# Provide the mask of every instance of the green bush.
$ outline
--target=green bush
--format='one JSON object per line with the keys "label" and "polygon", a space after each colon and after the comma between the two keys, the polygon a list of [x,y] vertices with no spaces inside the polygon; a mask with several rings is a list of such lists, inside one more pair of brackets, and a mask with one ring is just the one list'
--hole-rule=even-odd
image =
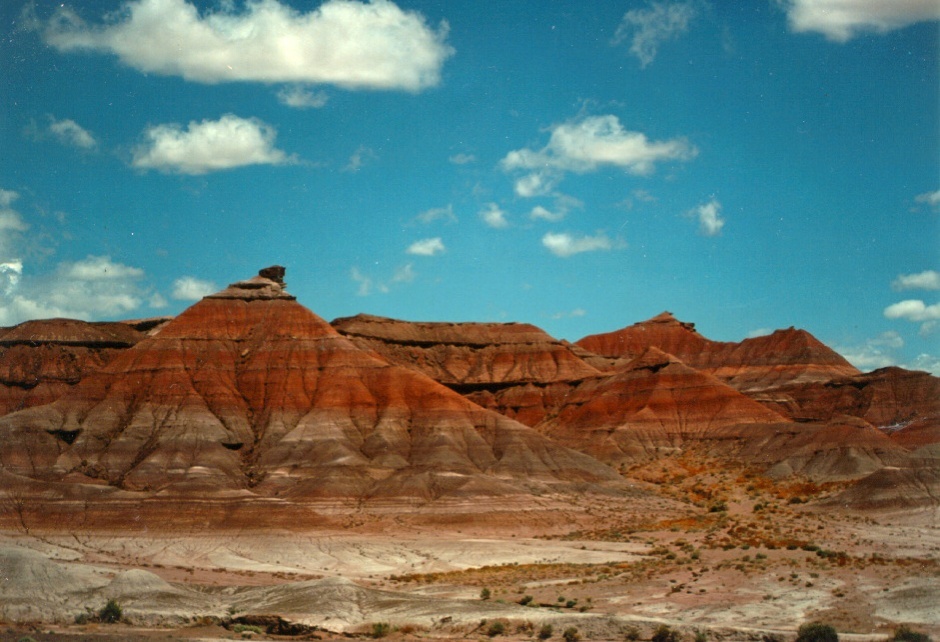
{"label": "green bush", "polygon": [[98,620],[104,623],[116,623],[121,621],[123,616],[122,606],[114,599],[109,599],[105,606],[98,612]]}
{"label": "green bush", "polygon": [[905,625],[903,625],[896,629],[892,638],[889,639],[893,642],[931,642],[931,638],[926,634],[915,631]]}
{"label": "green bush", "polygon": [[372,624],[371,637],[377,639],[385,637],[389,634],[390,630],[390,625],[385,622],[377,622]]}
{"label": "green bush", "polygon": [[625,639],[629,642],[635,642],[640,639],[641,634],[639,629],[635,626],[631,626],[626,630],[625,635]]}
{"label": "green bush", "polygon": [[490,637],[495,637],[501,635],[505,632],[505,625],[502,621],[498,621],[498,620],[491,623],[488,628],[486,634]]}
{"label": "green bush", "polygon": [[680,642],[681,637],[678,631],[676,631],[667,625],[663,624],[656,629],[651,638],[652,642]]}
{"label": "green bush", "polygon": [[580,639],[580,635],[576,627],[570,627],[565,629],[562,635],[563,639],[567,642],[578,642]]}
{"label": "green bush", "polygon": [[835,629],[830,625],[818,622],[805,623],[799,627],[797,635],[796,642],[838,642],[838,635]]}
{"label": "green bush", "polygon": [[550,638],[553,634],[553,626],[550,624],[543,624],[539,630],[538,635],[538,640],[546,640]]}
{"label": "green bush", "polygon": [[531,603],[534,597],[530,595],[526,595],[518,601],[519,604],[525,606]]}
{"label": "green bush", "polygon": [[489,600],[491,596],[491,592],[490,589],[485,587],[481,590],[480,595],[480,599],[483,600]]}

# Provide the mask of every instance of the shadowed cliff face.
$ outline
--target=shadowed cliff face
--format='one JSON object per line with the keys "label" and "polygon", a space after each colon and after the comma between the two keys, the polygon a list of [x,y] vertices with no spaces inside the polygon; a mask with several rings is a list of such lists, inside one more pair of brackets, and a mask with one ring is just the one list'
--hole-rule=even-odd
{"label": "shadowed cliff face", "polygon": [[248,491],[263,496],[365,499],[390,495],[424,498],[452,494],[525,493],[520,485],[618,481],[615,473],[592,458],[559,446],[525,426],[482,408],[415,371],[392,365],[373,353],[358,348],[285,292],[280,282],[261,276],[234,284],[189,308],[155,335],[136,344],[52,404],[0,418],[0,462],[7,471],[51,480],[68,478],[134,490]]}

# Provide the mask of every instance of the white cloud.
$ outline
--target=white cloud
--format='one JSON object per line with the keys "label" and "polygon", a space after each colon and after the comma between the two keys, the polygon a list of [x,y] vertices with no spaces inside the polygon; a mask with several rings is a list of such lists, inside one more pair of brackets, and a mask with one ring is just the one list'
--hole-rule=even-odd
{"label": "white cloud", "polygon": [[700,205],[691,211],[690,215],[694,216],[698,220],[700,233],[706,236],[715,236],[719,234],[724,226],[726,221],[721,215],[722,206],[718,200],[713,198],[710,202]]}
{"label": "white cloud", "polygon": [[562,194],[557,194],[556,196],[554,212],[540,205],[534,207],[530,213],[529,217],[533,220],[544,220],[552,222],[556,222],[564,219],[571,209],[579,209],[584,207],[583,202],[573,197]]}
{"label": "white cloud", "polygon": [[566,258],[579,253],[595,251],[606,251],[611,249],[613,245],[609,238],[603,232],[593,236],[573,236],[567,233],[546,233],[542,239],[542,244],[553,254],[559,257]]}
{"label": "white cloud", "polygon": [[85,149],[92,149],[97,146],[97,142],[91,133],[76,123],[74,120],[68,119],[57,120],[51,117],[51,121],[49,126],[49,130],[62,144],[71,145]]}
{"label": "white cloud", "polygon": [[420,240],[413,243],[405,251],[409,254],[423,256],[433,256],[445,252],[445,247],[440,237],[434,237]]}
{"label": "white cloud", "polygon": [[219,9],[201,11],[185,0],[131,0],[99,26],[87,24],[67,7],[60,8],[44,30],[45,41],[60,51],[96,51],[115,54],[123,63],[142,72],[183,77],[190,81],[205,83],[242,81],[332,84],[348,88],[417,91],[438,84],[443,63],[454,51],[446,44],[447,24],[432,30],[419,12],[404,11],[388,0],[376,0],[366,3],[349,0],[330,0],[305,14],[275,0],[249,0],[241,12],[235,10],[236,2],[222,2]]}
{"label": "white cloud", "polygon": [[152,126],[145,133],[146,142],[134,150],[133,167],[193,175],[251,165],[266,164],[278,165],[293,162],[284,152],[275,148],[276,129],[257,119],[246,119],[228,113],[216,121],[206,120],[199,122],[191,121],[185,131],[178,123]]}
{"label": "white cloud", "polygon": [[586,316],[587,312],[581,308],[576,308],[569,311],[565,311],[557,312],[551,315],[552,319],[576,318]]}
{"label": "white cloud", "polygon": [[552,129],[548,144],[539,151],[525,148],[509,152],[500,162],[505,171],[527,171],[526,175],[516,181],[515,190],[519,196],[528,197],[550,193],[566,172],[587,173],[604,166],[618,167],[630,173],[641,175],[652,172],[656,163],[671,160],[689,160],[697,154],[697,150],[685,140],[650,141],[643,133],[625,130],[615,115],[589,117],[557,125]]}
{"label": "white cloud", "polygon": [[924,193],[920,194],[915,197],[915,202],[926,204],[933,209],[940,210],[940,190]]}
{"label": "white cloud", "polygon": [[355,173],[359,171],[365,164],[368,160],[376,160],[378,157],[376,153],[371,149],[365,146],[360,146],[351,156],[346,166],[344,166],[342,171]]}
{"label": "white cloud", "polygon": [[393,275],[391,281],[394,283],[408,283],[413,282],[417,275],[417,274],[413,268],[413,264],[409,263],[397,269]]}
{"label": "white cloud", "polygon": [[21,260],[17,259],[0,263],[0,290],[6,296],[10,296],[16,289],[22,274],[23,265]]}
{"label": "white cloud", "polygon": [[9,265],[4,274],[6,275],[0,283],[8,283],[13,276],[14,264],[18,262],[21,272],[22,266],[20,262],[23,246],[23,233],[29,229],[19,212],[11,208],[12,203],[20,197],[16,191],[0,189],[0,260]]}
{"label": "white cloud", "polygon": [[86,319],[112,318],[130,313],[143,305],[147,292],[138,284],[145,274],[142,269],[114,262],[108,256],[89,256],[82,260],[74,262],[63,262],[50,274],[23,278],[22,284],[14,283],[10,293],[0,302],[0,325],[12,325],[29,319],[59,317]]}
{"label": "white cloud", "polygon": [[936,376],[940,376],[940,357],[926,353],[922,353],[915,358],[915,359],[905,366],[908,369],[926,371],[931,373]]}
{"label": "white cloud", "polygon": [[300,109],[321,108],[327,104],[329,97],[327,93],[323,91],[312,91],[296,84],[292,86],[283,88],[277,93],[278,100],[283,104],[291,107]]}
{"label": "white cloud", "polygon": [[899,275],[892,283],[892,288],[899,291],[902,290],[921,289],[926,290],[940,290],[940,272],[932,270],[927,270],[919,273]]}
{"label": "white cloud", "polygon": [[0,189],[0,207],[5,208],[10,207],[13,202],[19,198],[19,194],[12,190]]}
{"label": "white cloud", "polygon": [[695,6],[690,2],[680,3],[652,2],[649,9],[632,9],[624,15],[613,39],[613,45],[629,39],[631,43],[630,52],[638,58],[642,68],[646,67],[653,62],[661,45],[670,40],[674,40],[688,31],[690,21],[694,18],[697,12]]}
{"label": "white cloud", "polygon": [[476,157],[471,154],[459,153],[452,156],[447,160],[452,163],[458,165],[470,164],[476,161]]}
{"label": "white cloud", "polygon": [[418,214],[415,218],[418,222],[428,224],[440,220],[450,223],[456,223],[458,219],[454,212],[452,203],[445,207],[439,208],[432,208]]}
{"label": "white cloud", "polygon": [[903,319],[914,322],[920,322],[940,320],[940,303],[931,305],[927,305],[921,300],[915,300],[905,300],[888,306],[884,311],[884,317],[891,319]]}
{"label": "white cloud", "polygon": [[895,351],[903,347],[904,342],[901,336],[895,331],[887,331],[876,337],[868,340],[862,345],[844,348],[837,348],[837,351],[853,365],[863,371],[867,371],[897,365],[898,359]]}
{"label": "white cloud", "polygon": [[174,280],[171,295],[175,300],[197,301],[210,294],[215,292],[219,289],[213,282],[189,276],[184,276]]}
{"label": "white cloud", "polygon": [[390,278],[379,281],[364,273],[356,266],[352,267],[350,271],[350,278],[358,285],[357,290],[357,296],[369,296],[376,292],[384,294],[391,292],[393,285],[413,282],[418,274],[414,269],[412,263],[408,263],[397,268],[392,274]]}
{"label": "white cloud", "polygon": [[775,329],[769,328],[758,328],[748,332],[747,337],[750,338],[755,338],[769,335],[773,333]]}
{"label": "white cloud", "polygon": [[488,203],[485,209],[480,212],[480,216],[486,225],[493,228],[500,229],[508,227],[509,223],[505,212],[495,203]]}
{"label": "white cloud", "polygon": [[816,32],[824,34],[828,39],[838,42],[845,42],[861,32],[872,31],[882,33],[907,26],[916,22],[936,20],[940,19],[940,4],[935,0],[783,0],[791,29],[796,32]]}
{"label": "white cloud", "polygon": [[372,292],[372,279],[361,272],[358,267],[353,266],[350,271],[350,276],[352,280],[358,284],[357,294],[360,296],[369,296]]}

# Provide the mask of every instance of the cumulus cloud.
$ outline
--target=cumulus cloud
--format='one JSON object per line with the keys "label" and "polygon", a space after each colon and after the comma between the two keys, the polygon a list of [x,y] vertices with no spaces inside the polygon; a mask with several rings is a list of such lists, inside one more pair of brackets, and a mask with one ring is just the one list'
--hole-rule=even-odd
{"label": "cumulus cloud", "polygon": [[438,221],[442,221],[450,223],[456,223],[458,219],[454,212],[452,203],[445,207],[428,209],[415,216],[415,220],[421,223],[428,224]]}
{"label": "cumulus cloud", "polygon": [[49,130],[61,143],[78,147],[84,149],[92,149],[97,146],[97,142],[93,135],[87,130],[82,127],[73,120],[67,119],[58,120],[51,116],[51,121],[49,126]]}
{"label": "cumulus cloud", "polygon": [[0,290],[6,296],[10,296],[16,289],[22,274],[23,266],[22,261],[18,259],[14,259],[3,262],[0,262]]}
{"label": "cumulus cloud", "polygon": [[940,290],[940,272],[933,270],[927,270],[919,273],[899,275],[892,283],[892,288],[897,291],[916,289],[931,290]]}
{"label": "cumulus cloud", "polygon": [[546,233],[542,239],[542,244],[554,255],[562,258],[566,258],[579,253],[597,251],[606,251],[611,249],[613,245],[610,239],[603,232],[593,236],[574,236],[568,233]]}
{"label": "cumulus cloud", "polygon": [[692,2],[677,3],[653,2],[645,9],[632,9],[624,15],[616,31],[613,41],[615,45],[627,40],[631,43],[630,52],[639,59],[641,67],[645,68],[653,62],[661,45],[670,40],[676,39],[687,32],[691,21],[697,13],[696,8]]}
{"label": "cumulus cloud", "polygon": [[927,305],[921,300],[910,299],[898,302],[887,307],[884,311],[884,317],[891,319],[903,319],[914,322],[920,322],[940,320],[940,303],[931,305]]}
{"label": "cumulus cloud", "polygon": [[720,233],[725,224],[725,220],[721,215],[722,206],[717,199],[713,199],[707,203],[700,205],[691,211],[690,215],[694,217],[698,220],[700,233],[706,236],[715,236]]}
{"label": "cumulus cloud", "polygon": [[119,11],[106,17],[102,24],[87,24],[70,8],[61,6],[46,26],[43,34],[46,42],[62,52],[90,51],[114,54],[123,63],[142,72],[181,77],[189,81],[205,83],[244,81],[283,83],[331,84],[354,89],[365,89],[417,91],[438,84],[443,63],[454,51],[446,44],[447,24],[432,29],[420,13],[403,10],[389,0],[376,0],[366,3],[349,0],[328,0],[316,9],[304,13],[276,0],[251,0],[238,12],[235,2],[221,2],[219,9],[202,11],[185,0],[130,0]]}
{"label": "cumulus cloud", "polygon": [[915,197],[915,202],[925,204],[935,210],[940,210],[940,190],[920,194]]}
{"label": "cumulus cloud", "polygon": [[191,121],[185,130],[179,124],[168,124],[152,126],[144,134],[146,142],[135,149],[133,167],[193,175],[197,175],[244,166],[264,164],[277,165],[293,162],[292,158],[274,146],[276,135],[274,128],[255,118],[246,119],[228,113],[217,120]]}
{"label": "cumulus cloud", "polygon": [[295,85],[280,89],[277,94],[278,100],[283,104],[291,107],[300,109],[321,108],[327,104],[329,97],[325,91],[312,91],[302,86]]}
{"label": "cumulus cloud", "polygon": [[495,203],[488,203],[485,209],[480,212],[480,217],[487,226],[497,229],[502,229],[508,227],[509,222],[504,211]]}
{"label": "cumulus cloud", "polygon": [[689,160],[697,154],[697,150],[685,140],[650,141],[643,133],[625,130],[617,117],[612,115],[590,117],[560,124],[552,128],[548,144],[540,150],[525,148],[509,152],[500,162],[506,172],[528,172],[516,181],[515,190],[519,196],[528,197],[550,193],[566,172],[585,173],[594,171],[603,166],[617,167],[633,174],[643,175],[652,172],[656,163],[671,160]]}
{"label": "cumulus cloud", "polygon": [[183,276],[173,282],[171,297],[177,300],[194,301],[202,299],[204,297],[217,291],[217,287],[213,282],[189,276]]}
{"label": "cumulus cloud", "polygon": [[107,256],[89,256],[80,261],[60,263],[52,273],[24,278],[21,285],[16,284],[0,303],[0,325],[12,325],[29,319],[59,317],[86,319],[114,318],[131,312],[141,307],[146,299],[146,290],[139,284],[144,275],[142,269],[116,262]]}
{"label": "cumulus cloud", "polygon": [[917,22],[940,20],[940,5],[934,0],[783,0],[791,29],[796,32],[819,32],[831,41],[845,42],[861,32],[877,32],[882,33],[901,28]]}
{"label": "cumulus cloud", "polygon": [[405,251],[409,254],[421,256],[433,256],[445,252],[445,247],[440,237],[434,237],[420,240],[413,243]]}

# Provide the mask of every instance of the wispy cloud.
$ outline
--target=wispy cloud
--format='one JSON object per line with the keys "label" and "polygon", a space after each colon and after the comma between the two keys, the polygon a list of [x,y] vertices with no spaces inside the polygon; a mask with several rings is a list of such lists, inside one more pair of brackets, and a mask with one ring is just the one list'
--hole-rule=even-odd
{"label": "wispy cloud", "polygon": [[448,160],[453,164],[459,165],[463,165],[473,163],[476,161],[476,157],[473,154],[459,153],[452,156],[450,156]]}
{"label": "wispy cloud", "polygon": [[575,236],[568,233],[546,233],[542,239],[542,244],[554,255],[562,258],[566,258],[576,254],[595,251],[609,251],[613,246],[611,241],[603,232],[595,235]]}
{"label": "wispy cloud", "polygon": [[927,270],[919,273],[899,275],[892,283],[892,288],[897,291],[917,289],[930,290],[940,290],[940,272],[933,270]]}
{"label": "wispy cloud", "polygon": [[414,281],[418,275],[414,268],[412,263],[407,263],[395,269],[391,276],[381,280],[377,280],[370,275],[366,274],[355,265],[350,270],[350,278],[357,286],[357,296],[369,296],[376,293],[387,294],[392,291],[392,286],[399,284],[410,283]]}
{"label": "wispy cloud", "polygon": [[533,207],[529,215],[531,220],[543,220],[551,222],[556,222],[564,219],[572,209],[579,209],[583,208],[583,202],[573,197],[562,194],[557,194],[553,210],[550,210],[545,207],[540,205]]}
{"label": "wispy cloud", "polygon": [[509,152],[500,162],[506,172],[528,171],[515,182],[515,191],[519,196],[528,197],[550,193],[567,172],[588,173],[604,166],[618,167],[632,174],[643,175],[652,172],[657,163],[672,160],[689,160],[697,154],[695,147],[680,138],[663,141],[651,141],[642,133],[625,130],[615,115],[590,117],[557,125],[552,128],[549,142],[540,150],[525,148]]}
{"label": "wispy cloud", "polygon": [[725,224],[725,220],[721,215],[722,206],[717,199],[713,199],[707,203],[702,204],[688,213],[699,221],[699,232],[705,236],[717,236],[721,231]]}
{"label": "wispy cloud", "polygon": [[369,160],[376,160],[379,156],[371,149],[361,144],[351,156],[346,166],[343,167],[343,171],[357,173]]}
{"label": "wispy cloud", "polygon": [[863,371],[867,371],[899,364],[896,351],[904,346],[904,342],[901,336],[895,331],[887,331],[874,338],[869,339],[860,345],[836,348],[837,351],[853,365]]}
{"label": "wispy cloud", "polygon": [[582,308],[576,308],[569,311],[562,311],[554,313],[551,316],[552,319],[558,320],[568,318],[578,318],[586,316],[587,312]]}
{"label": "wispy cloud", "polygon": [[434,237],[420,240],[413,243],[407,248],[406,253],[421,256],[433,256],[445,252],[445,247],[440,237]]}
{"label": "wispy cloud", "polygon": [[184,276],[175,280],[173,283],[171,296],[177,300],[197,301],[210,294],[215,293],[218,289],[215,283],[190,276]]}
{"label": "wispy cloud", "polygon": [[50,116],[49,132],[58,140],[64,144],[86,149],[93,149],[97,146],[97,142],[93,135],[73,120],[69,119],[58,120]]}
{"label": "wispy cloud", "polygon": [[487,226],[497,229],[502,229],[509,226],[509,222],[507,218],[506,212],[501,209],[496,203],[488,203],[485,208],[480,213],[481,218]]}
{"label": "wispy cloud", "polygon": [[425,224],[429,224],[438,221],[443,221],[449,223],[456,223],[458,219],[454,212],[453,205],[449,204],[445,207],[428,209],[418,214],[415,218],[416,221]]}
{"label": "wispy cloud", "polygon": [[845,42],[862,32],[876,32],[883,33],[923,21],[940,20],[940,5],[934,0],[782,0],[788,16],[790,27],[794,32],[819,32],[831,41]]}
{"label": "wispy cloud", "polygon": [[278,99],[281,103],[290,107],[301,109],[322,108],[328,103],[329,97],[327,93],[323,91],[312,91],[300,85],[294,85],[282,88],[277,94]]}
{"label": "wispy cloud", "polygon": [[243,81],[331,84],[350,88],[417,91],[438,84],[443,63],[454,51],[446,43],[447,23],[433,30],[419,12],[405,11],[389,0],[364,3],[351,0],[329,0],[311,12],[301,12],[276,0],[259,0],[245,3],[244,11],[236,11],[236,2],[223,2],[217,10],[201,10],[185,0],[132,0],[103,24],[88,25],[70,8],[61,6],[44,28],[45,41],[60,51],[97,51],[116,55],[123,63],[142,72],[182,77],[190,81],[208,83]]}
{"label": "wispy cloud", "polygon": [[275,147],[276,129],[255,118],[246,119],[228,113],[217,120],[191,121],[185,130],[179,124],[168,124],[152,126],[144,132],[145,142],[135,149],[132,166],[139,168],[193,175],[251,165],[279,165],[294,162],[293,158]]}
{"label": "wispy cloud", "polygon": [[629,39],[631,44],[630,52],[639,59],[641,67],[645,68],[654,61],[661,45],[670,40],[674,40],[688,31],[690,23],[697,13],[695,5],[690,2],[652,2],[647,9],[632,9],[624,15],[615,33],[613,44],[618,44]]}

